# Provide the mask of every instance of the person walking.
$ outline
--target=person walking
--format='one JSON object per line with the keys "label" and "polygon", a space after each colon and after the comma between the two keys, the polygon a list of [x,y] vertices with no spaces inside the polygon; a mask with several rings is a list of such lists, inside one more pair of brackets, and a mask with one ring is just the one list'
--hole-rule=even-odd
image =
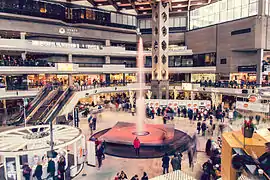
{"label": "person walking", "polygon": [[143,180],[148,180],[148,176],[146,172],[144,172],[143,175],[144,176],[140,179]]}
{"label": "person walking", "polygon": [[137,174],[135,175],[130,179],[133,180],[139,180],[139,178]]}
{"label": "person walking", "polygon": [[92,119],[93,129],[94,130],[96,130],[96,124],[97,118],[96,114],[95,114]]}
{"label": "person walking", "polygon": [[134,105],[131,109],[132,116],[136,115],[135,114],[135,109]]}
{"label": "person walking", "polygon": [[172,164],[173,171],[180,170],[180,161],[178,157],[177,158],[177,154],[174,154],[174,156],[171,161],[171,166]]}
{"label": "person walking", "polygon": [[197,130],[198,134],[200,134],[201,126],[201,122],[199,120],[197,123]]}
{"label": "person walking", "polygon": [[135,151],[136,156],[140,156],[140,139],[139,141],[138,137],[136,137],[133,142],[133,144]]}
{"label": "person walking", "polygon": [[169,173],[169,165],[170,159],[167,153],[165,153],[162,159],[163,174],[168,173]]}
{"label": "person walking", "polygon": [[37,180],[42,180],[42,175],[43,173],[42,166],[39,162],[38,164],[33,175],[34,178],[35,176]]}
{"label": "person walking", "polygon": [[98,164],[98,168],[99,170],[102,165],[103,155],[103,151],[100,145],[99,146],[96,153]]}
{"label": "person walking", "polygon": [[31,174],[32,169],[29,167],[28,163],[25,163],[23,166],[23,175],[25,179],[26,180],[30,180]]}
{"label": "person walking", "polygon": [[207,128],[206,123],[204,122],[202,122],[201,128],[202,132],[202,136],[205,136],[205,132]]}
{"label": "person walking", "polygon": [[64,176],[66,163],[64,156],[60,156],[58,163],[58,180],[64,180]]}

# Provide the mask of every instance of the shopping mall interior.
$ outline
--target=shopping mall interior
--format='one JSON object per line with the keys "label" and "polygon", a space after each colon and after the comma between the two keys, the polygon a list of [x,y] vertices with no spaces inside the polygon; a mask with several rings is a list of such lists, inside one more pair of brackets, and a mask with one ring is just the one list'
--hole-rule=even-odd
{"label": "shopping mall interior", "polygon": [[0,0],[0,180],[89,180],[246,180],[270,180],[270,11],[270,0]]}

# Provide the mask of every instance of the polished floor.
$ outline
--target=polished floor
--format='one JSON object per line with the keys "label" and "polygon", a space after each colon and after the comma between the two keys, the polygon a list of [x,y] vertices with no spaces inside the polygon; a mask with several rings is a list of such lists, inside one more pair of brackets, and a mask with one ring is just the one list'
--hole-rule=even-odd
{"label": "polished floor", "polygon": [[[79,180],[113,180],[117,172],[124,171],[128,175],[128,179],[137,174],[141,177],[144,171],[148,173],[150,179],[162,174],[162,163],[161,158],[143,159],[136,159],[120,158],[107,155],[105,159],[101,168],[99,170],[97,167],[85,166],[84,170],[74,179]],[[183,171],[197,179],[201,176],[202,164],[207,161],[208,158],[204,152],[206,141],[208,137],[202,137],[200,134],[198,137],[198,151],[196,161],[193,169],[189,168],[188,161],[187,153],[183,153],[182,169]],[[136,122],[136,117],[127,112],[117,112],[105,111],[98,116],[97,123],[97,129],[95,132],[108,128],[112,127],[119,121],[134,123]],[[177,117],[172,121],[167,122],[173,124],[174,124],[176,129],[178,129],[192,135],[196,132],[196,123],[190,123],[188,119]],[[90,136],[90,132],[88,126],[86,118],[81,118],[80,127],[83,131],[87,138]],[[155,124],[162,124],[162,117],[155,117],[155,119],[146,119],[144,123]],[[218,137],[217,136],[218,132],[214,132],[214,138]],[[170,166],[170,171],[172,171]],[[86,176],[81,176],[84,174]]]}

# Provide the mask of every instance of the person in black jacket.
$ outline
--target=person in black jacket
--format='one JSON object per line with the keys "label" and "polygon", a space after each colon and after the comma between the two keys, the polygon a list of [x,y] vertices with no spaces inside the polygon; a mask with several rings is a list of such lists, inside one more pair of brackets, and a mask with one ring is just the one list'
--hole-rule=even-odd
{"label": "person in black jacket", "polygon": [[148,176],[146,172],[144,172],[143,175],[144,176],[140,179],[143,180],[148,180]]}
{"label": "person in black jacket", "polygon": [[42,178],[41,178],[43,173],[42,169],[42,165],[39,163],[37,166],[33,175],[34,178],[35,176],[37,180],[42,180]]}
{"label": "person in black jacket", "polygon": [[163,174],[168,173],[169,173],[169,165],[170,159],[167,153],[165,153],[162,159]]}
{"label": "person in black jacket", "polygon": [[55,162],[50,158],[49,160],[47,169],[48,177],[54,177],[55,175]]}
{"label": "person in black jacket", "polygon": [[205,136],[205,132],[207,128],[205,121],[204,123],[203,121],[201,126],[202,132],[202,136]]}
{"label": "person in black jacket", "polygon": [[200,134],[201,126],[201,122],[199,120],[197,123],[197,130],[198,134]]}
{"label": "person in black jacket", "polygon": [[59,158],[58,165],[58,180],[64,180],[64,175],[66,163],[64,156],[62,156]]}

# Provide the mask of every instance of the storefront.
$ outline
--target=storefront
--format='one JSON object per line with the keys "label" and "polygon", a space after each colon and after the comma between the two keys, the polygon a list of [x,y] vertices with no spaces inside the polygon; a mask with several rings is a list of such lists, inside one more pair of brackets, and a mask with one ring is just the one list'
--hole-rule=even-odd
{"label": "storefront", "polygon": [[247,83],[247,82],[251,83],[255,82],[253,83],[256,83],[256,73],[238,72],[240,73],[231,73],[230,76],[230,81],[235,81],[239,84],[241,84],[241,81]]}
{"label": "storefront", "polygon": [[76,75],[73,75],[73,81],[87,81],[88,84],[92,84],[94,80],[98,82],[103,82],[105,79],[105,75],[103,74],[80,74]]}
{"label": "storefront", "polygon": [[27,75],[19,75],[13,76],[14,75],[10,76],[6,76],[6,82],[7,90],[26,90],[28,89],[27,82]]}
{"label": "storefront", "polygon": [[205,81],[205,80],[207,81],[212,80],[210,81],[215,82],[216,78],[216,75],[214,74],[191,74],[191,82],[196,82]]}

